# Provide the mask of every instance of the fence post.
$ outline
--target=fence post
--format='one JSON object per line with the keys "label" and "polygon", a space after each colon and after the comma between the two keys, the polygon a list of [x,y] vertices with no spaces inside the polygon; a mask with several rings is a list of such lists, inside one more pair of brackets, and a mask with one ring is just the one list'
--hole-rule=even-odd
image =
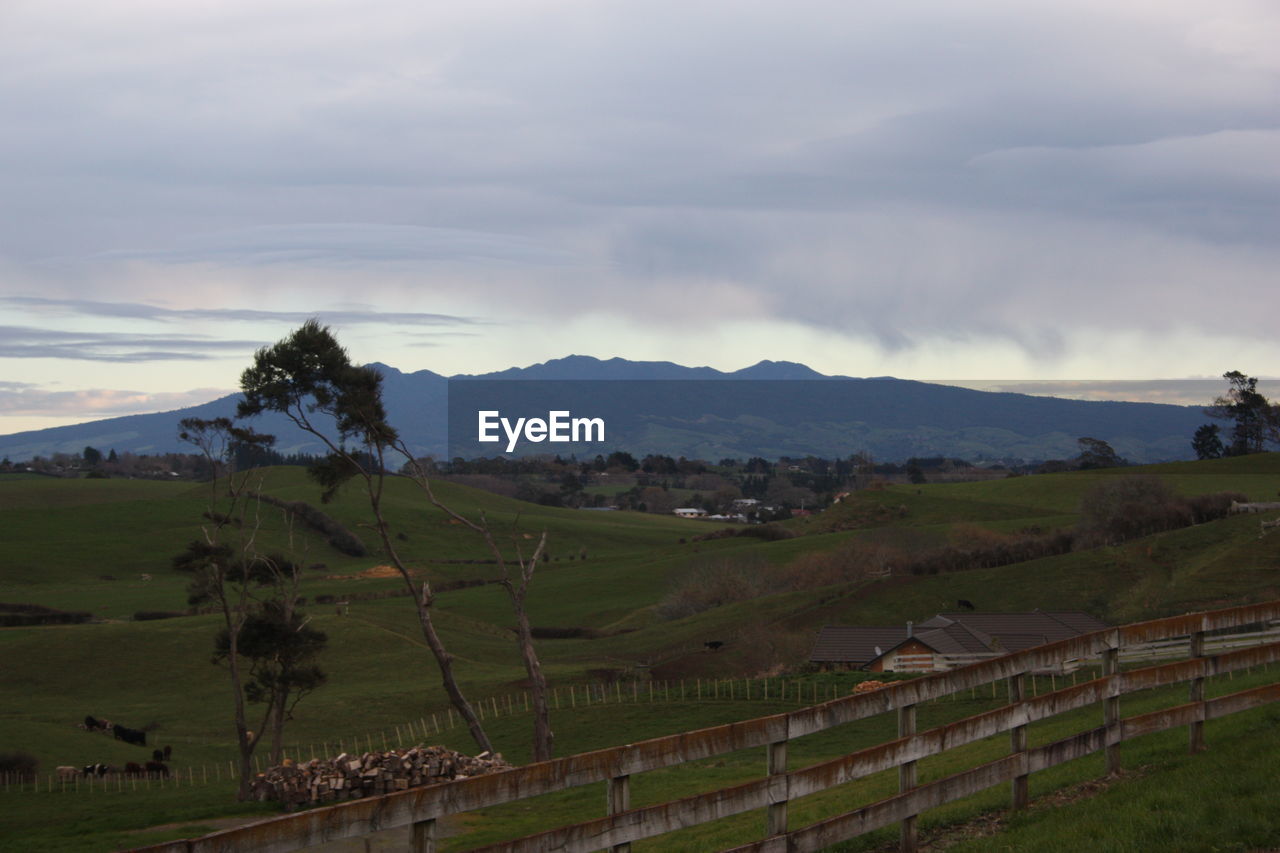
{"label": "fence post", "polygon": [[[769,743],[766,748],[767,752],[767,775],[772,776],[787,773],[787,741],[784,736],[783,740]],[[780,802],[770,804],[768,808],[766,832],[767,836],[779,835],[787,833],[788,813],[788,803],[785,799]]]}
{"label": "fence post", "polygon": [[1105,750],[1107,775],[1119,774],[1120,765],[1119,740],[1120,736],[1119,721],[1120,717],[1119,706],[1119,694],[1111,695],[1114,688],[1114,680],[1119,670],[1119,648],[1109,647],[1102,653],[1102,671],[1107,680],[1103,702],[1104,721],[1106,745]]}
{"label": "fence post", "polygon": [[[903,853],[916,853],[918,840],[917,827],[917,817],[913,814],[901,820],[900,849]],[[916,734],[916,707],[913,703],[898,708],[898,734],[899,738]],[[916,787],[917,783],[917,764],[915,760],[902,763],[899,768],[899,790],[904,793]]]}
{"label": "fence post", "polygon": [[436,849],[436,819],[423,820],[412,823],[411,840],[411,853],[433,853]]}
{"label": "fence post", "polygon": [[[1204,702],[1204,687],[1205,679],[1202,675],[1191,680],[1189,690],[1189,701],[1197,704],[1196,715],[1197,719],[1189,725],[1189,752],[1193,754],[1205,750],[1204,733],[1205,707]],[[1189,655],[1193,659],[1200,659],[1203,668],[1203,657],[1205,649],[1205,633],[1201,631],[1191,633]]]}
{"label": "fence post", "polygon": [[[614,815],[627,811],[630,807],[630,775],[612,776],[608,781],[606,790],[608,815]],[[629,853],[631,846],[628,841],[612,846],[611,850],[615,853]]]}
{"label": "fence post", "polygon": [[[1028,776],[1023,774],[1015,777],[1012,781],[1012,809],[1024,809],[1028,804]],[[1021,704],[1026,697],[1025,673],[1018,673],[1009,677],[1009,701],[1011,706]],[[1010,730],[1010,749],[1012,754],[1025,754],[1028,746],[1026,724],[1014,725]]]}

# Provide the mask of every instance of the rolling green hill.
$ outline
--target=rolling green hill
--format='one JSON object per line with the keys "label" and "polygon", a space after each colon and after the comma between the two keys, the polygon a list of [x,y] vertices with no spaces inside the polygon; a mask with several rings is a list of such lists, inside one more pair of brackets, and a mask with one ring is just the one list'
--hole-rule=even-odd
{"label": "rolling green hill", "polygon": [[[822,514],[785,523],[796,536],[771,542],[744,536],[698,540],[714,528],[702,522],[624,512],[590,512],[536,506],[451,484],[438,485],[439,496],[463,513],[484,513],[507,551],[530,551],[538,534],[548,531],[551,559],[540,568],[527,603],[535,627],[580,630],[577,637],[539,641],[544,667],[555,686],[612,678],[721,678],[803,667],[809,639],[822,623],[885,624],[924,619],[966,598],[985,610],[1084,609],[1114,623],[1280,596],[1280,532],[1259,537],[1258,515],[1241,515],[1130,541],[1015,564],[932,575],[850,579],[810,586],[800,572],[815,561],[879,544],[909,553],[970,537],[1070,527],[1086,490],[1103,479],[1140,473],[1159,476],[1185,495],[1232,490],[1272,501],[1280,490],[1280,454],[1204,462],[1012,478],[978,483],[889,487],[861,492]],[[0,601],[92,612],[92,624],[0,629],[0,752],[21,749],[36,755],[43,767],[138,760],[139,749],[74,728],[85,713],[151,729],[154,742],[172,742],[183,763],[225,763],[233,751],[224,673],[209,662],[216,617],[202,614],[140,623],[130,618],[137,610],[185,610],[187,578],[170,567],[170,558],[198,535],[209,486],[162,481],[0,479],[0,510],[6,526]],[[361,494],[351,489],[323,508],[372,549],[368,557],[342,555],[311,530],[289,529],[279,508],[261,505],[258,535],[264,547],[294,546],[308,568],[302,588],[314,624],[331,638],[322,663],[331,682],[299,706],[287,739],[294,744],[330,743],[444,711],[446,704],[409,603],[402,597],[380,597],[404,588],[399,578],[374,570],[383,563]],[[440,631],[456,656],[463,689],[476,698],[520,692],[524,679],[505,593],[495,584],[448,588],[453,583],[491,579],[495,572],[476,536],[427,506],[411,483],[396,479],[389,486],[386,516],[411,569],[442,587],[436,607]],[[712,565],[788,571],[794,585],[675,619],[664,619],[660,606],[673,584]],[[299,468],[265,469],[261,489],[275,498],[319,504],[316,488]],[[572,730],[579,719],[564,708],[555,719],[562,747],[634,740],[626,722],[594,741]],[[500,748],[518,759],[525,754],[524,731],[504,723]],[[344,615],[313,600],[326,594],[350,602]],[[702,648],[712,638],[727,642],[715,655]],[[464,749],[465,738],[458,731],[443,738]],[[135,825],[144,827],[152,814],[139,812]],[[696,724],[717,722],[710,710]]]}

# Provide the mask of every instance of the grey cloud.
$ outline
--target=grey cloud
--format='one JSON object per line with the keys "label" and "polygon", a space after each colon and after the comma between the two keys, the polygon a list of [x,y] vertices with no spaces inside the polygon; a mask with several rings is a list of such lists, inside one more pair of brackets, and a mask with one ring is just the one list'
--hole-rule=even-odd
{"label": "grey cloud", "polygon": [[265,342],[257,341],[212,339],[202,336],[181,337],[143,334],[102,332],[80,332],[28,327],[0,327],[0,358],[46,358],[125,363],[177,360],[204,360],[217,357],[221,351],[240,354],[262,346]]}
{"label": "grey cloud", "polygon": [[297,264],[350,265],[370,262],[429,261],[459,261],[543,266],[568,263],[570,255],[517,235],[471,231],[462,229],[362,223],[304,223],[266,226],[196,235],[181,239],[178,248],[147,250],[116,250],[104,254],[108,259],[144,259],[175,263],[212,261],[227,264]]}
{"label": "grey cloud", "polygon": [[[475,318],[417,312],[383,312],[368,310],[354,310],[303,312],[226,308],[173,309],[140,303],[111,302],[77,299],[59,299],[23,296],[0,296],[0,302],[19,307],[49,309],[90,316],[165,321],[197,320],[260,321],[300,323],[314,317],[324,323],[350,325],[373,324],[388,324],[418,326],[479,326],[483,321]],[[231,341],[225,344],[229,349],[246,345],[261,346],[260,342]],[[55,337],[71,333],[48,332]],[[210,342],[208,346],[222,346]]]}
{"label": "grey cloud", "polygon": [[[0,142],[1,252],[26,265],[57,250],[89,265],[137,262],[340,269],[376,293],[387,267],[418,273],[422,288],[482,293],[486,304],[515,304],[543,320],[581,306],[642,318],[682,296],[709,316],[748,312],[908,348],[928,338],[999,337],[1047,360],[1062,352],[1075,328],[1218,331],[1219,320],[1201,307],[1207,290],[1224,303],[1267,302],[1280,246],[1280,193],[1276,193],[1279,64],[1274,59],[1275,9],[1225,0],[1207,17],[1201,3],[1158,4],[1048,3],[784,4],[512,4],[473,11],[391,2],[373,20],[354,2],[302,20],[271,3],[126,12],[63,23],[33,4],[11,22],[0,58],[0,104],[8,131]],[[99,317],[300,321],[309,315],[242,308],[160,309],[84,300],[76,310]],[[369,312],[324,313],[326,322],[471,327],[475,318]],[[1243,336],[1273,335],[1260,310],[1237,324]]]}

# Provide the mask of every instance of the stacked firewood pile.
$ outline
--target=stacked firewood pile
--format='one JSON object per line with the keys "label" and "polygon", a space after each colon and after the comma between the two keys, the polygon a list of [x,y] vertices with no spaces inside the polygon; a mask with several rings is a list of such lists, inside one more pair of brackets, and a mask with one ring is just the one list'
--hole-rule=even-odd
{"label": "stacked firewood pile", "polygon": [[330,802],[384,794],[413,787],[498,772],[511,767],[500,754],[483,753],[473,757],[438,746],[418,746],[412,748],[355,755],[344,753],[332,759],[318,759],[297,763],[286,759],[282,766],[273,767],[257,776],[252,787],[254,798],[261,801],[278,800],[290,809],[303,805]]}
{"label": "stacked firewood pile", "polygon": [[868,680],[861,682],[854,686],[852,693],[859,694],[870,692],[880,689],[886,686],[886,682],[875,680]]}

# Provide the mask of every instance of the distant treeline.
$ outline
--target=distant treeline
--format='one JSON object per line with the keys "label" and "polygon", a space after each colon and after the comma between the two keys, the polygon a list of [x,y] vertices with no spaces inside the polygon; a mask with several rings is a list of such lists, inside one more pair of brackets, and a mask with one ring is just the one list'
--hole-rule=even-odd
{"label": "distant treeline", "polygon": [[34,626],[43,625],[78,624],[88,622],[92,617],[92,613],[81,611],[69,612],[38,605],[0,602],[0,627]]}

